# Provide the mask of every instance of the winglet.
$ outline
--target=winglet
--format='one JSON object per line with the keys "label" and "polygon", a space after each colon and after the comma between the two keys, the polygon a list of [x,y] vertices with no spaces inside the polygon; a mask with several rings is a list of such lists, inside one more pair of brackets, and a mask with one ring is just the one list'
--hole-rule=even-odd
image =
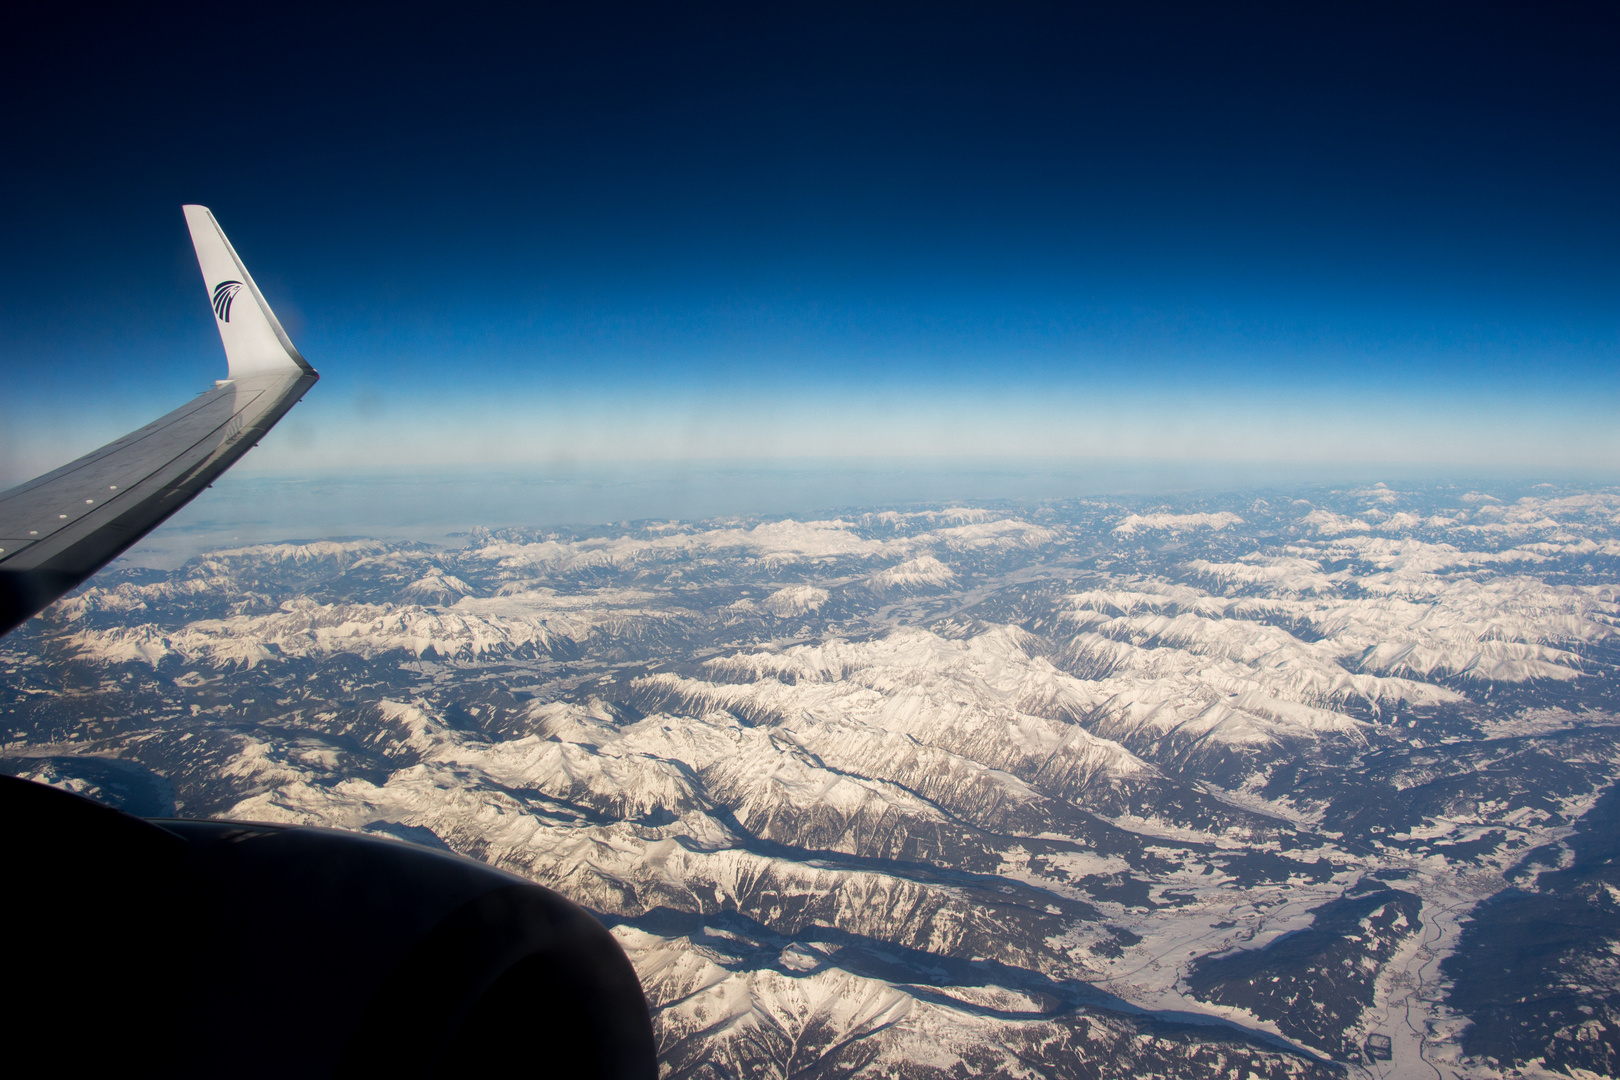
{"label": "winglet", "polygon": [[208,208],[198,205],[187,205],[183,209],[227,357],[229,378],[233,380],[251,375],[316,373],[296,349]]}

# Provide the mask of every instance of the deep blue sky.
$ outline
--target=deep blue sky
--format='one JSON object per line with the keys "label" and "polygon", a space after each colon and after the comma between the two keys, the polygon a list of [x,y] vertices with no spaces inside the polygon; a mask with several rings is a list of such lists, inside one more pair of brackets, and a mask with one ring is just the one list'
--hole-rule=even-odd
{"label": "deep blue sky", "polygon": [[257,468],[798,456],[1148,458],[1613,468],[1620,450],[1620,36],[1603,5],[918,5],[585,5],[553,11],[451,5],[331,12],[277,5],[158,14],[75,9],[12,24],[5,41],[0,284],[0,481],[20,480],[147,420],[223,373],[222,356],[178,206],[209,204],[323,382],[249,461]]}

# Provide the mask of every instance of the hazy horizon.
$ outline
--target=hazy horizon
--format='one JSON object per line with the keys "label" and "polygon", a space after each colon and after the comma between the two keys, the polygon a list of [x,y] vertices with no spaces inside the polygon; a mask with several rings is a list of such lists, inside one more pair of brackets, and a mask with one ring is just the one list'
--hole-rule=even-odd
{"label": "hazy horizon", "polygon": [[994,461],[754,461],[567,463],[531,468],[478,469],[463,467],[332,470],[290,473],[232,471],[120,559],[120,565],[173,568],[202,551],[253,544],[348,539],[414,540],[454,548],[475,528],[545,530],[584,534],[652,522],[727,519],[818,519],[856,511],[976,505],[1027,509],[1091,499],[1136,507],[1171,507],[1233,498],[1330,496],[1357,489],[1484,491],[1504,501],[1557,489],[1594,490],[1620,485],[1620,473],[1391,469],[1365,463],[1325,467],[1264,462],[1233,463],[1093,462],[1036,460]]}

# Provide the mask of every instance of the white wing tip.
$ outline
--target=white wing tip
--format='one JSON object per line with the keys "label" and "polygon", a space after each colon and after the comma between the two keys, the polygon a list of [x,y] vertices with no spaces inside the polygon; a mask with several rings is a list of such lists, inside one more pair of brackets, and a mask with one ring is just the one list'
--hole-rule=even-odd
{"label": "white wing tip", "polygon": [[[183,210],[227,356],[230,379],[252,374],[315,373],[287,336],[209,208],[198,204],[183,204]],[[236,297],[245,291],[239,303]]]}

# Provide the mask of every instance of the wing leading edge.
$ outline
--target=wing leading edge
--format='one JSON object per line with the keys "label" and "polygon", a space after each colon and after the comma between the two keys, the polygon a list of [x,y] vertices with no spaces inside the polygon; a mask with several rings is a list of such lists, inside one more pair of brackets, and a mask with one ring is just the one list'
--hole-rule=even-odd
{"label": "wing leading edge", "polygon": [[184,211],[228,362],[229,377],[201,395],[150,424],[48,474],[0,494],[0,635],[10,630],[80,584],[182,507],[238,460],[273,427],[320,377],[293,345],[207,207],[187,205]]}

